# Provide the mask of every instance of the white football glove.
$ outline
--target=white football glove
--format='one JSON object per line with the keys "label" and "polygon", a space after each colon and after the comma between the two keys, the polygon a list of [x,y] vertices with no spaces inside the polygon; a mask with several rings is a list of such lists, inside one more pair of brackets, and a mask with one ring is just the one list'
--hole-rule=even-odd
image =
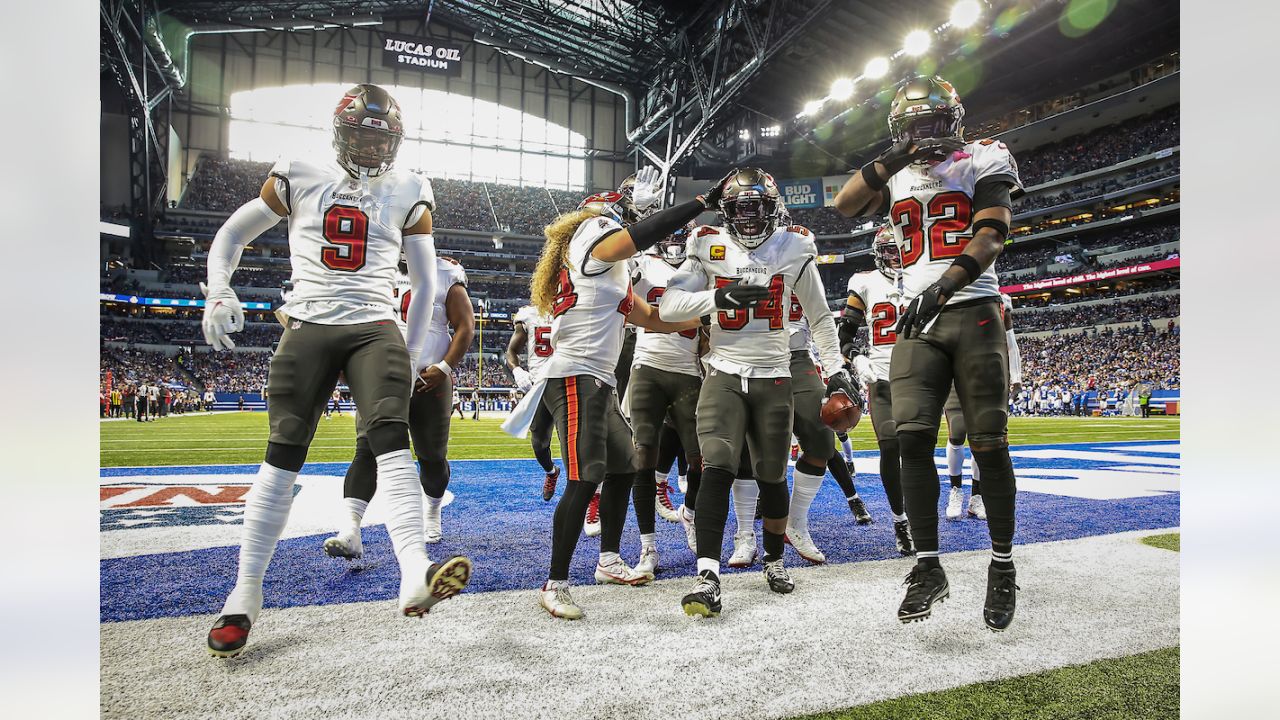
{"label": "white football glove", "polygon": [[517,387],[522,392],[528,392],[532,386],[533,382],[531,375],[528,371],[521,367],[517,366],[511,370]]}
{"label": "white football glove", "polygon": [[660,172],[654,166],[644,166],[636,175],[635,183],[632,192],[632,201],[637,211],[643,216],[647,210],[655,207],[662,199],[664,187]]}
{"label": "white football glove", "polygon": [[207,343],[215,350],[228,350],[234,348],[235,344],[229,336],[231,333],[243,331],[245,323],[243,309],[234,291],[228,288],[211,297],[205,283],[200,283],[200,289],[206,298],[202,323],[203,334]]}
{"label": "white football glove", "polygon": [[855,356],[852,361],[855,372],[861,382],[868,384],[874,380],[871,363],[868,357],[860,354]]}

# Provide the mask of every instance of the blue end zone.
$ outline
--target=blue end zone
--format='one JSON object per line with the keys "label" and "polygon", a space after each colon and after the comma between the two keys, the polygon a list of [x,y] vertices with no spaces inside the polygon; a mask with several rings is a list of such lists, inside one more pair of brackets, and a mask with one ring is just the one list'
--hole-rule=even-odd
{"label": "blue end zone", "polygon": [[[538,588],[545,579],[550,555],[550,526],[555,503],[540,501],[541,472],[533,460],[456,461],[450,488],[457,498],[445,511],[446,541],[429,548],[433,559],[465,552],[476,565],[469,592]],[[239,548],[234,546],[101,560],[101,621],[106,622],[217,613],[234,583]],[[327,558],[320,546],[327,534],[293,538],[280,541],[264,586],[265,607],[273,608],[395,599],[399,587],[398,571],[385,528],[381,525],[364,528],[365,568],[356,572],[347,563]],[[1180,524],[1178,493],[1114,500],[1099,500],[1023,491],[1019,494],[1017,543],[1047,542],[1134,530],[1172,527]],[[811,511],[811,533],[831,562],[841,563],[896,558],[890,513],[876,470],[875,453],[859,453],[858,489],[877,523],[857,527],[834,482],[820,494]],[[690,574],[694,558],[679,526],[658,520],[659,548],[665,570],[658,578]],[[1143,442],[1021,446],[1017,450],[1045,448],[1108,451],[1155,458],[1178,458],[1178,442]],[[939,523],[943,551],[975,550],[990,547],[985,523],[975,520]],[[255,472],[257,466],[214,466],[102,469],[101,477]],[[570,572],[574,583],[591,584],[599,539],[582,537]],[[1113,461],[1015,458],[1015,467],[1030,474],[1037,468],[1093,469],[1118,465]],[[624,556],[634,561],[640,543],[632,515],[623,539]],[[346,464],[307,465],[304,474],[340,474]],[[1125,446],[1169,445],[1169,452],[1124,450]],[[228,528],[228,542],[237,543],[239,527]],[[731,552],[732,515],[726,540],[725,557]],[[788,548],[788,565],[804,563]]]}

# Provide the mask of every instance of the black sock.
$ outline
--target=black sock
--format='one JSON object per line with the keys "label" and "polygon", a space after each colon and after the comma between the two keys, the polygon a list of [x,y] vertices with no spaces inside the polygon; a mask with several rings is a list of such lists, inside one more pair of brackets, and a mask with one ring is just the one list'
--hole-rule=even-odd
{"label": "black sock", "polygon": [[357,498],[367,502],[372,499],[376,491],[376,462],[366,439],[362,436],[357,438],[355,455],[346,473],[344,481],[344,498]]}
{"label": "black sock", "polygon": [[838,452],[828,460],[826,469],[832,474],[847,499],[857,496],[857,491],[848,464]]}
{"label": "black sock", "polygon": [[665,474],[669,474],[670,470],[676,459],[682,455],[678,433],[669,425],[664,425],[659,438],[657,463],[655,469],[661,471]]}
{"label": "black sock", "polygon": [[935,555],[919,557],[916,565],[928,568],[940,568],[941,566],[940,559]]}
{"label": "black sock", "polygon": [[901,467],[899,453],[899,446],[897,438],[883,440],[879,442],[880,456],[880,472],[882,483],[891,511],[896,515],[901,516],[904,512],[901,479]]}
{"label": "black sock", "polygon": [[554,580],[567,581],[569,576],[569,568],[576,545],[584,523],[586,510],[595,492],[595,485],[588,482],[573,480],[567,482],[564,492],[557,504],[553,520],[551,563],[549,579]]}
{"label": "black sock", "polygon": [[763,531],[764,562],[770,562],[779,559],[783,556],[784,550],[784,534],[780,533],[774,533],[766,528]]}
{"label": "black sock", "polygon": [[1011,552],[1015,528],[1015,505],[1016,483],[1008,447],[990,450],[974,451],[974,461],[979,467],[984,487],[982,496],[987,515],[987,524],[994,548],[1001,545],[997,552]]}
{"label": "black sock", "polygon": [[535,446],[534,449],[535,458],[545,472],[549,473],[553,471],[555,467],[552,458],[551,450],[549,446]]}
{"label": "black sock", "polygon": [[632,488],[632,501],[639,531],[642,534],[655,534],[656,515],[655,502],[657,482],[655,478],[656,468],[642,468],[636,473]]}
{"label": "black sock", "polygon": [[[971,492],[971,496],[979,496],[982,494],[981,489],[981,482],[979,477],[973,477],[972,480]],[[979,468],[979,475],[981,471]],[[975,462],[976,465],[976,459]]]}
{"label": "black sock", "polygon": [[[601,488],[600,506],[601,532],[601,552],[619,552],[621,536],[625,523],[631,490],[635,477],[634,473],[607,474]],[[649,498],[648,505],[651,515],[653,511],[653,494]]]}
{"label": "black sock", "polygon": [[451,474],[450,467],[447,460],[441,459],[425,460],[419,459],[419,466],[420,482],[426,495],[431,498],[438,499],[442,498],[449,484]]}
{"label": "black sock", "polygon": [[699,463],[698,467],[691,466],[688,472],[687,479],[687,490],[685,494],[684,505],[692,511],[696,513],[696,504],[702,477],[703,471]]}
{"label": "black sock", "polygon": [[901,459],[901,477],[906,511],[909,519],[912,536],[917,552],[938,552],[937,515],[940,490],[934,456],[937,436],[927,432],[899,430],[898,437]]}
{"label": "black sock", "polygon": [[962,487],[962,475],[951,475],[949,479],[951,487],[956,488]]}
{"label": "black sock", "polygon": [[722,468],[712,467],[703,470],[695,508],[696,518],[696,535],[697,557],[719,560],[723,543],[724,531],[729,509],[729,497],[735,474]]}

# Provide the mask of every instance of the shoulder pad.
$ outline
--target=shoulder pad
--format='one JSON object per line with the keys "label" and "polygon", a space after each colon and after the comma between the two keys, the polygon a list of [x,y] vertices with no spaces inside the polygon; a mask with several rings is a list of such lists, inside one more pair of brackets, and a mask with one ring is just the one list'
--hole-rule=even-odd
{"label": "shoulder pad", "polygon": [[796,234],[804,236],[812,236],[811,231],[806,227],[799,225],[792,225],[787,227],[787,231]]}

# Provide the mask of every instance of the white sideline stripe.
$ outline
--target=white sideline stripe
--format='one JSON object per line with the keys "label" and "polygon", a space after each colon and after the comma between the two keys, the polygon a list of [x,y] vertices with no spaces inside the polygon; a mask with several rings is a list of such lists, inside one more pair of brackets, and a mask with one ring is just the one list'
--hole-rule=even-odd
{"label": "white sideline stripe", "polygon": [[797,590],[787,597],[770,593],[757,573],[726,576],[723,616],[710,622],[686,618],[678,605],[692,578],[680,577],[646,588],[584,587],[573,590],[588,616],[577,623],[552,619],[536,606],[535,589],[460,596],[417,622],[395,617],[391,601],[263,611],[246,655],[231,661],[213,660],[202,648],[212,616],[101,624],[101,708],[103,717],[317,718],[656,718],[780,718],[831,710],[1173,646],[1179,643],[1179,553],[1142,545],[1137,539],[1163,531],[1153,530],[1018,547],[1020,595],[1018,618],[1009,632],[993,635],[980,621],[989,550],[943,556],[952,594],[926,622],[901,626],[894,617],[909,559],[793,569]]}

